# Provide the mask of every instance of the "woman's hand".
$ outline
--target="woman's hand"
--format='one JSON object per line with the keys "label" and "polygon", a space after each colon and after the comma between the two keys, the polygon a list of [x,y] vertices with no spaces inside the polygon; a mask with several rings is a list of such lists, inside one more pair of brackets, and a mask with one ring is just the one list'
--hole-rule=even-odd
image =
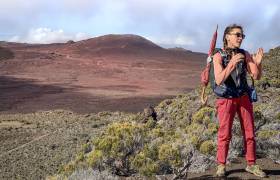
{"label": "woman's hand", "polygon": [[258,66],[260,65],[264,54],[263,48],[259,48],[256,54],[253,55],[252,58],[255,64]]}
{"label": "woman's hand", "polygon": [[238,53],[238,54],[233,55],[230,61],[233,65],[235,68],[236,66],[239,62],[244,61],[245,57],[242,53]]}

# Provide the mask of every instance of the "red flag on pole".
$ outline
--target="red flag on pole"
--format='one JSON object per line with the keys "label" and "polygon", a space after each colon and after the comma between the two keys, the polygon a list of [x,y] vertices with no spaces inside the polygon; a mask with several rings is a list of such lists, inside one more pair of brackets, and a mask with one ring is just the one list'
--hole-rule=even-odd
{"label": "red flag on pole", "polygon": [[214,51],[216,46],[217,35],[218,25],[217,25],[216,29],[212,37],[211,43],[210,44],[209,53],[208,51],[207,65],[206,67],[201,74],[201,83],[204,85],[202,86],[207,86],[209,81],[209,77],[210,65],[209,60],[211,59],[209,59]]}
{"label": "red flag on pole", "polygon": [[201,81],[202,85],[203,89],[202,87],[201,100],[202,104],[205,105],[207,103],[207,99],[209,99],[205,95],[206,86],[208,85],[209,81],[210,67],[211,57],[214,51],[215,50],[217,37],[218,26],[217,24],[216,29],[212,37],[212,38],[209,50],[208,52],[207,65],[203,71],[202,70],[201,77]]}
{"label": "red flag on pole", "polygon": [[217,35],[218,26],[217,24],[216,29],[212,37],[212,38],[209,50],[208,55],[209,56],[211,56],[213,52],[215,49],[216,45]]}

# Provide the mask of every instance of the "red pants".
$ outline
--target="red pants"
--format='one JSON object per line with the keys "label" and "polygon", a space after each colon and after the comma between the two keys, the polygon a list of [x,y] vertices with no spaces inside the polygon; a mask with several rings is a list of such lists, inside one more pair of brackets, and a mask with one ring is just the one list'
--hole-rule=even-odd
{"label": "red pants", "polygon": [[220,164],[226,164],[226,161],[228,153],[229,146],[231,138],[231,131],[234,118],[237,111],[240,120],[241,128],[243,135],[246,157],[248,165],[254,164],[256,160],[256,155],[255,151],[256,149],[255,144],[256,146],[255,140],[254,127],[253,108],[252,104],[249,100],[249,96],[245,95],[238,98],[234,98],[230,99],[230,98],[217,99],[216,104],[219,122],[218,138],[217,155],[217,162]]}

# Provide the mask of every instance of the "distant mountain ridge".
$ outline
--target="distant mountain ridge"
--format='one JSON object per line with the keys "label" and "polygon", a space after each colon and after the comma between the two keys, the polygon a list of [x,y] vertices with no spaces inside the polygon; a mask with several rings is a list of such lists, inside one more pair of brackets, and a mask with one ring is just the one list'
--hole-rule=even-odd
{"label": "distant mountain ridge", "polygon": [[130,34],[109,34],[92,38],[75,42],[71,40],[65,43],[40,44],[36,44],[20,43],[0,41],[0,46],[17,50],[28,49],[47,51],[54,51],[68,54],[70,53],[88,56],[98,54],[99,56],[101,52],[102,55],[118,54],[125,55],[123,54],[132,55],[157,56],[163,56],[171,58],[184,58],[184,56],[188,56],[192,59],[201,59],[201,56],[206,56],[206,54],[197,52],[193,52],[180,47],[166,49],[143,37],[138,35]]}
{"label": "distant mountain ridge", "polygon": [[87,44],[92,46],[93,47],[100,47],[98,48],[106,47],[104,48],[111,47],[119,47],[121,48],[134,47],[151,48],[160,49],[162,50],[163,48],[152,42],[138,35],[126,34],[121,35],[111,34],[107,34],[109,35],[105,35],[89,39],[76,42],[75,44],[78,45],[82,45]]}

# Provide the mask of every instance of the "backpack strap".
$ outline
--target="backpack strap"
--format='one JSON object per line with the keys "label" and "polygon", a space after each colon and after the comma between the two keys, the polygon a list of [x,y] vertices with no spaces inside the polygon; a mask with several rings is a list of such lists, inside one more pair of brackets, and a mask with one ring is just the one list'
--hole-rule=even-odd
{"label": "backpack strap", "polygon": [[[227,55],[225,51],[224,52],[222,48],[215,48],[211,55],[212,56],[208,56],[207,61],[207,66],[206,71],[208,71],[208,76],[211,76],[209,75],[210,73],[210,65],[211,67],[210,63],[213,63],[213,56],[217,53],[219,52],[221,54],[222,58],[228,57],[227,56]],[[206,87],[208,83],[209,79],[208,79],[207,83],[204,84],[207,84],[202,87],[201,99],[202,105],[206,105],[208,98],[209,97],[205,96]]]}
{"label": "backpack strap", "polygon": [[222,48],[216,48],[213,55],[217,53],[221,53],[219,54],[223,57],[221,58],[226,58],[227,56],[226,50],[225,52]]}

